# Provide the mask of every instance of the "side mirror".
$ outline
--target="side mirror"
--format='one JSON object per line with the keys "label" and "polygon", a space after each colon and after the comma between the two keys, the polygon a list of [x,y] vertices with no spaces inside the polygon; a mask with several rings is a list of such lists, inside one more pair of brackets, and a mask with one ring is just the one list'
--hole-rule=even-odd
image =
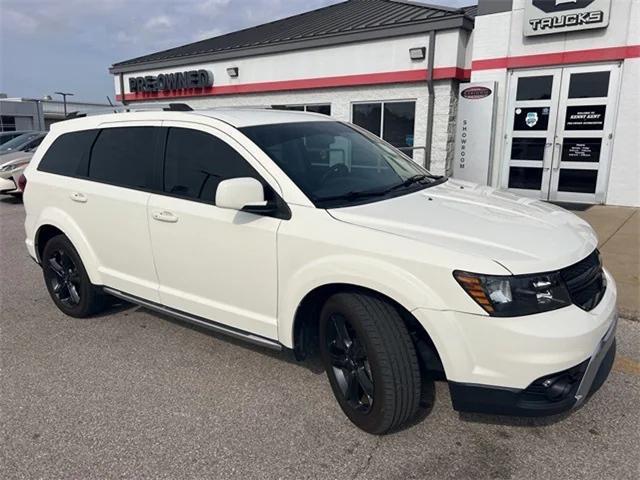
{"label": "side mirror", "polygon": [[249,210],[256,207],[265,207],[266,203],[263,185],[257,179],[247,177],[224,180],[220,182],[217,188],[215,202],[217,207],[235,210]]}

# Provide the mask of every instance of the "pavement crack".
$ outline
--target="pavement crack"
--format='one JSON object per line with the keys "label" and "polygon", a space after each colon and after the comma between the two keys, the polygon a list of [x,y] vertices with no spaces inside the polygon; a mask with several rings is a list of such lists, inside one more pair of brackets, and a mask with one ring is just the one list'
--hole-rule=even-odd
{"label": "pavement crack", "polygon": [[378,437],[375,442],[368,455],[362,467],[356,471],[352,477],[352,480],[356,480],[359,476],[365,476],[362,478],[367,478],[365,475],[369,468],[374,455],[380,447],[382,441],[382,437]]}
{"label": "pavement crack", "polygon": [[604,240],[598,248],[602,250],[606,244],[632,219],[634,215],[638,214],[638,212],[634,210],[611,235],[608,236],[606,240]]}

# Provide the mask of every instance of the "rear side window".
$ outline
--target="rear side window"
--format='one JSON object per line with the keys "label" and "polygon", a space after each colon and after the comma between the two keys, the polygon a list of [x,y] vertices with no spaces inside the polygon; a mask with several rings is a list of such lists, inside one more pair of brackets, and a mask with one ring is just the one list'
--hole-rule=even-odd
{"label": "rear side window", "polygon": [[63,134],[57,138],[45,153],[38,167],[38,170],[51,173],[67,176],[85,176],[88,159],[88,155],[92,144],[98,134],[98,130],[85,130]]}
{"label": "rear side window", "polygon": [[91,151],[89,166],[89,177],[93,180],[120,186],[135,188],[148,189],[152,188],[154,171],[154,160],[156,149],[156,136],[159,129],[155,127],[119,127],[115,128],[103,129],[98,136]]}
{"label": "rear side window", "polygon": [[222,180],[241,177],[251,177],[262,181],[259,175],[236,150],[220,139],[201,131],[179,128],[170,128],[168,133],[165,156],[164,191],[172,195],[214,203],[217,186]]}

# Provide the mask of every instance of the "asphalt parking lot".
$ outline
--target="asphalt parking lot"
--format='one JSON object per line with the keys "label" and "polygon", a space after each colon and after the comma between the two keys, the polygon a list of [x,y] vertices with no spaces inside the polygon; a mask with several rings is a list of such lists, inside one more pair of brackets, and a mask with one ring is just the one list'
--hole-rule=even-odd
{"label": "asphalt parking lot", "polygon": [[563,416],[535,420],[481,415],[460,415],[452,410],[446,384],[438,383],[433,408],[425,418],[403,431],[384,437],[369,436],[350,424],[334,400],[324,374],[316,361],[297,363],[287,354],[275,353],[192,328],[138,307],[118,306],[98,318],[79,320],[63,316],[48,298],[38,266],[28,258],[23,242],[23,204],[9,197],[0,197],[0,477],[5,478],[136,478],[265,478],[406,479],[559,478],[636,479],[640,474],[640,323],[621,320],[618,332],[618,358],[608,382],[582,409]]}

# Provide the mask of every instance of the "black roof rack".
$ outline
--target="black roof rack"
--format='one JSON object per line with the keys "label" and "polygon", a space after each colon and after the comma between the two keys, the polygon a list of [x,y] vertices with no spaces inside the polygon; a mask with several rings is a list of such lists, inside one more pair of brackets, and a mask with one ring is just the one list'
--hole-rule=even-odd
{"label": "black roof rack", "polygon": [[192,108],[188,105],[184,103],[169,103],[168,107],[163,108],[163,111],[183,111],[181,112],[189,111],[193,111],[193,108]]}
{"label": "black roof rack", "polygon": [[65,120],[75,119],[90,116],[111,113],[122,113],[140,111],[156,111],[160,110],[164,111],[185,112],[193,111],[192,107],[185,103],[144,103],[146,104],[134,105],[122,105],[111,107],[105,107],[71,112],[66,115]]}

